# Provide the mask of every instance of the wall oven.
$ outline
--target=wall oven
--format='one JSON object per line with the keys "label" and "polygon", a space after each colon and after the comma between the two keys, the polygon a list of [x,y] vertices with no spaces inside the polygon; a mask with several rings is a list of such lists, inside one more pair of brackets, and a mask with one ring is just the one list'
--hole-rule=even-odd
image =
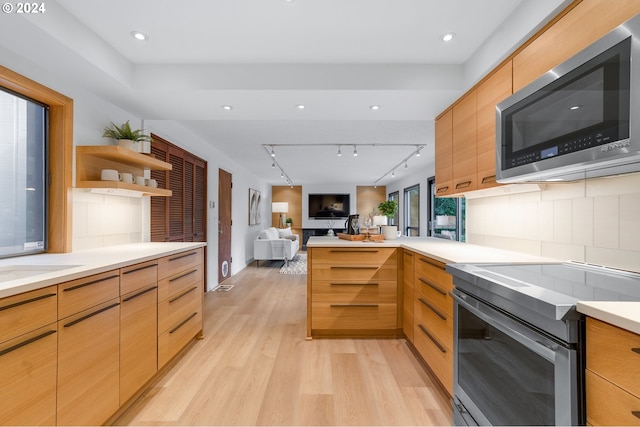
{"label": "wall oven", "polygon": [[640,67],[636,63],[640,58],[640,14],[612,31],[595,43],[517,92],[497,106],[496,150],[497,180],[504,183],[531,181],[562,181],[640,171],[640,121],[634,119],[640,114]]}
{"label": "wall oven", "polygon": [[453,292],[455,322],[454,335],[454,425],[585,425],[584,356],[584,317],[575,309],[577,301],[640,301],[640,274],[574,262],[543,264],[448,264],[447,269],[453,276],[455,288]]}

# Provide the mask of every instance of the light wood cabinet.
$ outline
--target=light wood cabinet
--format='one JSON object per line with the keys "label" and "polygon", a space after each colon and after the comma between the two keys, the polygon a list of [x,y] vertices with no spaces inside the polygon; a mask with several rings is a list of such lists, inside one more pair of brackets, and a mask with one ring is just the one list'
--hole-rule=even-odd
{"label": "light wood cabinet", "polygon": [[336,248],[308,248],[310,263],[308,279],[307,332],[309,336],[397,336],[399,327],[398,314],[398,287],[398,250],[393,248],[334,247]]}
{"label": "light wood cabinet", "polygon": [[0,371],[0,425],[54,425],[56,421],[56,377],[57,355],[57,288],[54,286],[6,298],[0,299]]}
{"label": "light wood cabinet", "polygon": [[603,0],[583,0],[539,35],[513,58],[513,90],[517,91],[538,78],[548,71],[571,57],[603,36],[614,28],[640,12],[640,3],[636,0],[618,0],[614,2]]}
{"label": "light wood cabinet", "polygon": [[604,322],[588,317],[586,329],[586,376],[587,422],[592,425],[638,425],[640,421],[640,335],[635,334]]}
{"label": "light wood cabinet", "polygon": [[402,319],[403,331],[406,337],[410,342],[414,342],[414,266],[415,254],[411,251],[407,250],[403,250],[403,314]]}
{"label": "light wood cabinet", "polygon": [[76,188],[91,188],[137,191],[149,196],[161,196],[168,197],[172,195],[171,190],[115,181],[101,181],[101,169],[114,169],[120,172],[130,173],[136,176],[143,176],[145,170],[171,170],[171,165],[148,155],[143,154],[118,146],[76,146]]}
{"label": "light wood cabinet", "polygon": [[453,288],[452,276],[444,270],[445,264],[441,262],[416,253],[414,264],[414,345],[428,366],[449,394],[453,395],[453,323],[453,300],[449,293]]}
{"label": "light wood cabinet", "polygon": [[496,105],[512,94],[512,61],[508,61],[486,80],[477,87],[476,94],[477,108],[476,112],[477,134],[477,189],[483,189],[490,188],[499,185],[496,181]]}
{"label": "light wood cabinet", "polygon": [[477,167],[476,110],[476,91],[471,91],[458,103],[453,107],[452,116],[452,130],[453,186],[453,192],[456,193],[475,190],[477,187]]}
{"label": "light wood cabinet", "polygon": [[120,315],[120,406],[126,402],[146,383],[154,376],[157,370],[157,260],[120,269],[121,306]]}
{"label": "light wood cabinet", "polygon": [[58,425],[101,425],[119,408],[119,336],[120,302],[118,296],[83,311],[58,321],[58,344],[57,421]]}
{"label": "light wood cabinet", "polygon": [[453,131],[452,110],[448,109],[435,122],[435,164],[436,196],[441,197],[453,194]]}
{"label": "light wood cabinet", "polygon": [[202,248],[162,258],[158,261],[158,368],[162,367],[190,342],[195,337],[202,334],[203,308],[203,271]]}

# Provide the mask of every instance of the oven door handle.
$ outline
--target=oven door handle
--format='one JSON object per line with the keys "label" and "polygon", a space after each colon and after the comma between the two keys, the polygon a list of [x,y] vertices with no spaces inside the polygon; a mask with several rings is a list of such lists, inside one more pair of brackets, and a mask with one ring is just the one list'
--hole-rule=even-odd
{"label": "oven door handle", "polygon": [[[525,326],[522,325],[482,303],[482,307],[474,307],[465,300],[466,295],[461,296],[453,292],[449,293],[457,303],[485,322],[511,337],[532,351],[554,364],[556,358],[556,354],[555,350],[558,345],[544,337],[532,331],[527,331]],[[490,310],[495,312],[497,316],[493,316],[485,312]]]}

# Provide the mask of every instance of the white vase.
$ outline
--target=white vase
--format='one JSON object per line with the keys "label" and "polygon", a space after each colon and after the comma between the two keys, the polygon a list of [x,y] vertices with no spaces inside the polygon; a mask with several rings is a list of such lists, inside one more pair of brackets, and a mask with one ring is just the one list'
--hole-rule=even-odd
{"label": "white vase", "polygon": [[382,233],[383,235],[385,240],[392,240],[397,239],[397,226],[393,226],[387,225],[381,227],[382,229]]}
{"label": "white vase", "polygon": [[138,151],[138,149],[137,145],[133,140],[127,139],[120,139],[116,142],[118,142],[118,146],[129,149],[133,151]]}

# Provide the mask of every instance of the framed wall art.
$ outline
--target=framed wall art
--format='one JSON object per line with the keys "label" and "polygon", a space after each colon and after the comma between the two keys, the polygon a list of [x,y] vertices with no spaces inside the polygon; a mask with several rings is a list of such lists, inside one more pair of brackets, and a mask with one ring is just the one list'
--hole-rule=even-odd
{"label": "framed wall art", "polygon": [[260,191],[249,188],[249,225],[257,225],[261,223],[261,195]]}

